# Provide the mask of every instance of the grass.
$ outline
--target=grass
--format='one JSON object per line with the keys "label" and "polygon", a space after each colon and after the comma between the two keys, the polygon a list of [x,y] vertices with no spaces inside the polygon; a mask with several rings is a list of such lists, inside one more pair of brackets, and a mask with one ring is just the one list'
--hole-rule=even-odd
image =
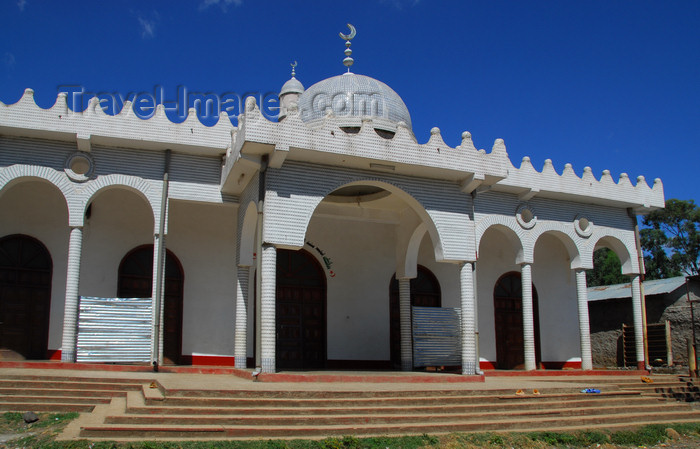
{"label": "grass", "polygon": [[700,423],[645,426],[633,431],[599,431],[565,432],[495,433],[453,434],[436,436],[426,435],[417,436],[360,438],[352,436],[333,437],[322,440],[276,440],[220,441],[154,442],[149,441],[129,443],[78,441],[54,441],[55,437],[69,422],[77,417],[78,413],[54,414],[39,414],[39,421],[31,424],[25,424],[21,413],[7,412],[0,417],[0,433],[22,435],[6,445],[10,448],[57,449],[427,449],[431,448],[450,449],[495,449],[606,448],[647,447],[668,441],[667,429],[671,428],[680,434],[695,440],[700,448]]}

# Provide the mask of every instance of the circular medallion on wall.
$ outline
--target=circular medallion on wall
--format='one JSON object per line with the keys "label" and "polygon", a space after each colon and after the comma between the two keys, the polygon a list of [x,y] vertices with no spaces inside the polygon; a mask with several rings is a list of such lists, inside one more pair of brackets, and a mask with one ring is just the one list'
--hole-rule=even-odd
{"label": "circular medallion on wall", "polygon": [[536,225],[537,221],[537,217],[532,206],[527,203],[521,203],[516,210],[516,219],[518,223],[522,228],[527,229],[532,229]]}
{"label": "circular medallion on wall", "polygon": [[65,164],[64,171],[71,180],[78,182],[84,182],[90,179],[94,172],[94,162],[91,155],[88,153],[78,151],[70,155],[67,159]]}
{"label": "circular medallion on wall", "polygon": [[579,214],[574,219],[574,226],[577,234],[582,237],[586,238],[591,236],[593,231],[593,222],[589,219],[583,215]]}

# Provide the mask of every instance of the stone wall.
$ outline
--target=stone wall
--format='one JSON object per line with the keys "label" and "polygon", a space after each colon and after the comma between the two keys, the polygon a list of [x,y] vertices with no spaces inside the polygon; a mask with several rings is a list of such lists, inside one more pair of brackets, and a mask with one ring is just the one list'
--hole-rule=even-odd
{"label": "stone wall", "polygon": [[[633,325],[631,298],[613,299],[589,302],[589,307],[593,364],[597,368],[623,366],[622,343],[622,324]],[[687,300],[686,287],[682,286],[667,294],[646,296],[647,324],[670,322],[672,339],[673,365],[688,365],[687,346],[687,340],[692,338],[692,324],[690,307]],[[691,300],[700,300],[700,282],[690,281],[690,294]],[[696,335],[700,341],[700,305],[694,304]]]}

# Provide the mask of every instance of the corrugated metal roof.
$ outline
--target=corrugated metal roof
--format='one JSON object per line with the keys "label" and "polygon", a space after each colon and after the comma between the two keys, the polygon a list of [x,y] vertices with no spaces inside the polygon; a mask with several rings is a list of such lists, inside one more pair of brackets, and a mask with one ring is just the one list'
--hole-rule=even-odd
{"label": "corrugated metal roof", "polygon": [[[622,298],[631,298],[631,283],[626,283],[607,286],[588,287],[588,301],[594,301]],[[645,296],[655,295],[668,293],[673,291],[685,284],[685,276],[681,276],[666,279],[643,281]]]}

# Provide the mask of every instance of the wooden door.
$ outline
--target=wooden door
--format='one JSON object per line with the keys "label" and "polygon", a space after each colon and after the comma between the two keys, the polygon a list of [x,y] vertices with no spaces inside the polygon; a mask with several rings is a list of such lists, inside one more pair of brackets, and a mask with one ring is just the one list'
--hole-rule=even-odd
{"label": "wooden door", "polygon": [[12,235],[0,239],[0,359],[45,359],[47,355],[52,273],[52,262],[49,252],[40,241],[25,235]]}
{"label": "wooden door", "polygon": [[278,369],[324,369],[326,362],[326,279],[322,268],[313,256],[304,250],[295,251],[278,250],[277,259],[276,330],[277,334],[276,347],[276,363]]}
{"label": "wooden door", "polygon": [[[168,249],[166,254],[165,277],[163,331],[163,364],[180,364],[181,352],[182,313],[184,290],[184,276],[180,262]],[[147,298],[152,296],[153,270],[153,245],[144,245],[134,249],[123,258],[119,268],[118,290],[117,295],[122,298]]]}
{"label": "wooden door", "polygon": [[[441,307],[441,292],[439,282],[433,273],[427,268],[422,266],[418,266],[417,277],[410,280],[411,300],[411,306],[428,307]],[[391,362],[394,369],[401,369],[401,350],[400,345],[401,341],[400,318],[400,303],[398,282],[394,276],[391,281],[390,288],[390,352]]]}
{"label": "wooden door", "polygon": [[[498,369],[522,369],[524,365],[524,346],[522,304],[522,286],[520,273],[512,272],[504,275],[498,280],[494,289],[494,306],[496,337],[497,365]],[[533,309],[535,333],[536,358],[538,365],[540,360],[539,318],[537,294],[533,285]]]}

